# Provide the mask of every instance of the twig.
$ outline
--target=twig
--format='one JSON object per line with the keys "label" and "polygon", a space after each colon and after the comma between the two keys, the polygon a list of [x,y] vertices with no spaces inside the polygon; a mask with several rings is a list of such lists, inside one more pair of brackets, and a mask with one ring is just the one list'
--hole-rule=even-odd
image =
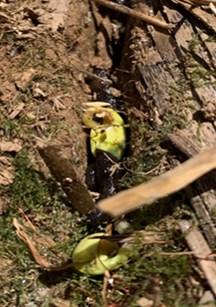
{"label": "twig", "polygon": [[182,252],[160,252],[159,254],[163,256],[168,256],[172,257],[179,256],[191,256],[191,255],[195,257],[196,259],[201,260],[215,261],[215,259],[216,255],[213,253],[211,253],[205,256],[206,257],[199,256],[198,257],[197,252],[193,251],[184,251]]}
{"label": "twig", "polygon": [[13,218],[13,224],[16,230],[17,235],[28,247],[36,263],[40,265],[42,267],[46,269],[48,269],[52,266],[51,265],[45,258],[40,255],[34,243],[30,237],[29,237],[25,231],[24,227],[20,224],[16,218]]}
{"label": "twig", "polygon": [[182,252],[160,252],[159,254],[163,256],[168,256],[172,257],[179,256],[186,256],[184,255],[188,256],[196,254],[193,252],[195,251],[184,251]]}
{"label": "twig", "polygon": [[[193,189],[191,187],[187,187],[185,191],[187,195],[190,200],[190,202],[194,209],[200,222],[200,225],[202,228],[210,246],[215,246],[216,234],[215,220],[214,215],[210,214],[212,213],[216,207],[216,193],[210,188],[216,185],[215,172],[211,173],[208,177],[197,181]],[[190,132],[186,130],[177,130],[172,134],[168,135],[169,138],[173,145],[188,158],[193,156],[200,152],[200,147],[194,138],[190,138]],[[205,188],[209,186],[209,181],[211,184],[209,189]]]}
{"label": "twig", "polygon": [[22,208],[19,208],[18,210],[25,221],[27,226],[34,232],[36,232],[36,228],[25,213],[24,212]]}
{"label": "twig", "polygon": [[214,294],[215,296],[216,294],[216,262],[211,259],[212,260],[206,260],[206,256],[207,258],[212,252],[200,231],[188,221],[182,219],[179,223],[181,230],[185,235],[185,238],[190,248],[198,258],[198,262]]}
{"label": "twig", "polygon": [[135,10],[125,6],[125,5],[118,4],[108,0],[92,0],[99,4],[116,11],[130,16],[141,20],[149,24],[160,27],[161,28],[167,29],[171,29],[173,26],[157,19],[157,18],[146,15]]}
{"label": "twig", "polygon": [[[25,226],[21,225],[16,218],[13,218],[13,225],[15,228],[17,236],[25,243],[29,250],[33,258],[38,265],[43,269],[49,271],[53,271],[57,272],[65,270],[69,268],[73,268],[73,264],[70,259],[68,261],[55,265],[49,262],[46,258],[41,255],[36,246],[36,242],[40,240],[33,240],[33,238],[28,235],[26,231]],[[46,244],[47,242],[43,241],[43,242],[46,246],[50,247],[50,244]],[[44,237],[46,236],[41,236],[42,239],[46,238]]]}
{"label": "twig", "polygon": [[[109,286],[110,273],[107,269],[104,274],[103,283],[103,287],[101,292],[103,304],[103,307],[108,307],[107,294],[108,284]],[[106,227],[105,231],[108,235],[112,235],[113,227],[113,225],[112,224],[108,224]]]}
{"label": "twig", "polygon": [[198,6],[207,5],[207,6],[211,4],[212,3],[216,3],[216,0],[178,0],[176,1],[180,3],[182,2],[186,2],[190,4],[192,4]]}
{"label": "twig", "polygon": [[101,292],[103,304],[103,307],[107,307],[108,306],[107,295],[107,290],[109,283],[110,275],[109,271],[106,271],[104,274],[103,283],[103,287]]}
{"label": "twig", "polygon": [[164,240],[161,232],[160,234],[156,232],[147,231],[139,230],[141,231],[136,231],[128,233],[121,234],[97,235],[92,238],[99,238],[104,240],[115,241],[121,244],[127,243],[134,244],[139,244],[140,242],[144,245],[149,244],[163,244],[167,243],[167,240]]}
{"label": "twig", "polygon": [[141,184],[137,186],[121,192],[116,195],[109,198],[101,201],[98,206],[100,210],[112,215],[117,216],[136,209],[144,205],[148,205],[159,199],[167,196],[184,188],[191,183],[196,180],[203,175],[207,173],[216,168],[216,147],[215,147],[205,150],[198,154],[194,157],[183,163],[172,170],[153,179],[146,183]]}
{"label": "twig", "polygon": [[11,17],[7,14],[3,12],[0,12],[0,17],[1,17],[7,20],[11,21],[15,21],[16,20],[12,17]]}

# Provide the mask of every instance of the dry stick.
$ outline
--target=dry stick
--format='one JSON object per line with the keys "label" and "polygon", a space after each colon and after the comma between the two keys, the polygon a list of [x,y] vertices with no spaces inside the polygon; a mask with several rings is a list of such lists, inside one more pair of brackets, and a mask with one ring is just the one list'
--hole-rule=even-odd
{"label": "dry stick", "polygon": [[18,210],[26,223],[27,226],[34,232],[36,232],[36,228],[25,213],[24,212],[22,208],[19,208]]}
{"label": "dry stick", "polygon": [[135,10],[120,4],[115,3],[108,0],[93,0],[97,3],[111,9],[124,14],[131,16],[131,17],[139,19],[149,24],[160,27],[161,28],[167,29],[171,29],[173,26],[157,19],[157,18],[146,15]]}
{"label": "dry stick", "polygon": [[141,184],[137,186],[121,192],[114,196],[102,201],[98,205],[99,209],[105,212],[114,216],[117,216],[136,209],[144,205],[150,204],[159,199],[167,196],[182,189],[203,175],[216,168],[216,145],[215,147],[205,150],[194,157],[183,163],[172,170],[153,179],[146,183]]}
{"label": "dry stick", "polygon": [[[208,186],[208,182],[211,182],[211,188],[216,184],[215,171],[214,173],[209,174],[207,179],[202,180],[198,180],[195,186],[195,194],[191,187],[187,187],[185,191],[190,200],[190,202],[193,207],[195,211],[201,226],[208,241],[211,246],[215,246],[216,234],[216,226],[214,222],[214,217],[211,213],[216,207],[216,197],[214,192],[210,187],[209,191],[206,191],[206,186]],[[175,147],[183,153],[187,158],[191,158],[200,152],[200,147],[196,141],[192,138],[190,136],[186,131],[182,130],[177,130],[173,133],[168,135],[169,139]]]}
{"label": "dry stick", "polygon": [[47,269],[50,268],[51,264],[43,257],[40,255],[34,243],[30,237],[29,237],[25,231],[24,227],[20,224],[16,218],[13,218],[13,224],[16,230],[16,232],[18,236],[21,240],[25,242],[25,243],[28,247],[33,257],[37,264],[38,264],[42,267]]}
{"label": "dry stick", "polygon": [[35,242],[30,238],[26,232],[24,227],[20,224],[16,218],[13,218],[13,224],[16,230],[16,233],[19,238],[26,244],[30,251],[32,256],[37,264],[39,264],[42,268],[47,270],[50,271],[56,271],[54,272],[62,271],[69,268],[73,268],[73,264],[70,260],[65,262],[58,265],[52,265],[45,257],[41,256],[38,250],[35,245]]}
{"label": "dry stick", "polygon": [[103,284],[103,288],[101,292],[103,304],[104,307],[108,307],[107,294],[107,290],[109,285],[109,281],[110,275],[109,271],[106,271],[104,275]]}
{"label": "dry stick", "polygon": [[[212,260],[206,260],[205,258],[212,252],[205,240],[201,232],[194,225],[193,227],[191,222],[184,220],[180,220],[179,223],[181,230],[185,235],[185,238],[190,248],[198,258],[197,260],[201,268],[204,273],[207,280],[214,294],[215,296],[216,294],[216,262]],[[202,258],[204,259],[199,259]]]}
{"label": "dry stick", "polygon": [[197,5],[195,6],[207,5],[207,6],[212,3],[216,3],[216,0],[178,0],[176,1],[180,3],[183,2],[188,2],[186,3]]}

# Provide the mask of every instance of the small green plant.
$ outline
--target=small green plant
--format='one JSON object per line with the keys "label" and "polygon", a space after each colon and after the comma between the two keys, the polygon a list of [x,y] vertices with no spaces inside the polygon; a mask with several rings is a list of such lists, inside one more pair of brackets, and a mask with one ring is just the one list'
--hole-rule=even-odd
{"label": "small green plant", "polygon": [[21,129],[21,128],[17,120],[12,120],[8,119],[2,122],[4,123],[1,124],[1,128],[3,131],[5,136],[8,137],[16,137],[19,133]]}

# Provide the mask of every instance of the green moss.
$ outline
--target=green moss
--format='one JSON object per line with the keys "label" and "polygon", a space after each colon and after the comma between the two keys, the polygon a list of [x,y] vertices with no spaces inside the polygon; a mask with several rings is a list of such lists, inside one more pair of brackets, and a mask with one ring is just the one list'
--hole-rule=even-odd
{"label": "green moss", "polygon": [[[193,85],[193,86],[197,88],[205,86],[214,84],[216,83],[215,76],[215,71],[210,69],[207,67],[203,66],[201,62],[199,61],[200,51],[200,47],[203,43],[200,38],[199,35],[195,34],[193,38],[191,40],[188,47],[189,51],[185,56],[185,64],[186,72],[188,76],[188,78]],[[206,39],[207,42],[212,41],[213,37],[210,37]]]}
{"label": "green moss", "polygon": [[10,187],[10,191],[11,199],[12,203],[16,206],[20,205],[27,210],[30,208],[36,209],[39,206],[43,206],[49,199],[48,189],[45,182],[41,179],[40,174],[32,170],[30,161],[26,151],[22,151],[15,157],[14,161],[14,165],[16,170],[15,179],[13,183]]}
{"label": "green moss", "polygon": [[1,129],[3,130],[5,137],[17,137],[20,133],[22,128],[21,127],[19,121],[15,120],[5,119],[7,120],[3,120],[1,124]]}
{"label": "green moss", "polygon": [[[0,235],[2,243],[0,247],[0,257],[2,265],[5,263],[5,269],[1,265],[2,281],[0,277],[2,293],[0,300],[0,305],[5,306],[6,302],[11,302],[11,306],[15,306],[17,301],[22,306],[29,301],[38,302],[39,306],[43,306],[44,298],[38,294],[38,288],[43,293],[47,291],[46,301],[48,302],[52,297],[52,293],[49,294],[49,288],[47,284],[49,276],[41,282],[38,278],[40,271],[37,264],[33,261],[32,257],[24,243],[17,237],[12,222],[14,217],[21,219],[17,209],[21,207],[37,228],[39,232],[51,238],[57,243],[49,252],[49,257],[55,256],[59,263],[63,262],[71,257],[74,246],[86,233],[86,225],[83,225],[80,221],[79,215],[71,212],[69,208],[62,202],[62,192],[55,182],[46,180],[37,172],[32,167],[31,161],[29,160],[27,150],[23,150],[14,158],[15,174],[15,178],[13,184],[3,191],[10,197],[10,206],[4,217],[0,219]],[[73,279],[72,274],[67,275],[55,273],[57,285],[57,288],[64,284],[65,280],[70,281]],[[55,284],[55,277],[53,281]]]}
{"label": "green moss", "polygon": [[[126,307],[127,306],[137,306],[137,300],[143,296],[153,300],[158,299],[158,304],[163,303],[167,306],[196,306],[196,298],[188,290],[188,278],[193,272],[193,262],[190,257],[182,255],[176,255],[174,254],[183,248],[176,239],[182,236],[175,232],[170,232],[167,241],[169,238],[170,243],[162,245],[143,245],[141,242],[133,247],[134,256],[126,266],[118,271],[118,278],[116,282],[115,289],[112,294],[112,298],[114,301],[123,300]],[[162,255],[165,251],[170,253],[170,255]],[[126,288],[128,292],[124,292]]]}

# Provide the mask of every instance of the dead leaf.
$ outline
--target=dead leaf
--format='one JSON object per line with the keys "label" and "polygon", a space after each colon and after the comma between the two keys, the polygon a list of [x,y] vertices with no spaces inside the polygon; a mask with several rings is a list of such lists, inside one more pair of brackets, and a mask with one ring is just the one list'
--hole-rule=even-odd
{"label": "dead leaf", "polygon": [[11,159],[5,156],[0,156],[0,165],[2,165],[6,167],[7,166],[11,166],[12,162],[11,164]]}
{"label": "dead leaf", "polygon": [[25,105],[25,104],[21,102],[21,103],[18,104],[13,111],[9,114],[8,118],[11,119],[13,119],[17,117],[22,111]]}
{"label": "dead leaf", "polygon": [[213,295],[211,291],[205,291],[202,297],[199,302],[199,307],[214,307],[215,305],[215,300]]}
{"label": "dead leaf", "polygon": [[58,112],[60,110],[65,110],[66,108],[62,101],[61,101],[60,97],[54,97],[50,99],[50,102],[53,103],[53,107],[56,112]]}
{"label": "dead leaf", "polygon": [[25,227],[31,230],[32,232],[32,239],[35,243],[36,244],[40,244],[49,248],[54,246],[56,244],[48,235],[44,235],[38,232],[38,231],[27,215],[25,213],[22,208],[19,208],[18,210],[23,219],[23,227]]}
{"label": "dead leaf", "polygon": [[31,80],[36,71],[34,70],[36,69],[31,68],[26,71],[22,73],[17,73],[15,77],[15,83],[18,89],[22,91],[25,91],[27,88],[28,84]]}
{"label": "dead leaf", "polygon": [[154,303],[153,301],[148,299],[144,297],[143,297],[139,299],[138,300],[137,302],[138,306],[143,307],[152,307]]}
{"label": "dead leaf", "polygon": [[6,170],[0,171],[0,185],[4,185],[4,186],[8,185],[12,183],[14,178],[13,174],[9,171],[5,169]]}
{"label": "dead leaf", "polygon": [[[48,249],[56,244],[51,238],[46,235],[40,234],[38,230],[36,228],[31,222],[22,209],[18,209],[21,214],[23,218],[23,224],[20,224],[16,218],[13,219],[13,226],[15,227],[17,236],[25,243],[29,250],[33,258],[38,265],[43,269],[50,271],[60,271],[73,267],[73,264],[72,264],[70,259],[61,263],[58,265],[54,265],[41,255],[38,249],[39,245],[43,247],[44,251],[44,247],[48,247]],[[57,255],[62,257],[60,258],[65,258],[62,252]],[[27,234],[30,230],[31,235]]]}
{"label": "dead leaf", "polygon": [[55,307],[72,307],[76,305],[71,305],[70,301],[61,299],[59,298],[55,299],[54,300],[53,298],[52,303]]}
{"label": "dead leaf", "polygon": [[48,96],[47,93],[46,93],[40,88],[40,84],[36,82],[36,83],[33,84],[32,89],[32,94],[34,98],[39,99],[44,99]]}
{"label": "dead leaf", "polygon": [[6,141],[2,140],[0,143],[0,152],[19,152],[22,148],[21,141],[19,139],[15,139],[12,141]]}
{"label": "dead leaf", "polygon": [[14,178],[14,169],[11,164],[11,160],[9,158],[2,156],[0,158],[0,185],[4,185],[4,186],[8,185],[12,183]]}

